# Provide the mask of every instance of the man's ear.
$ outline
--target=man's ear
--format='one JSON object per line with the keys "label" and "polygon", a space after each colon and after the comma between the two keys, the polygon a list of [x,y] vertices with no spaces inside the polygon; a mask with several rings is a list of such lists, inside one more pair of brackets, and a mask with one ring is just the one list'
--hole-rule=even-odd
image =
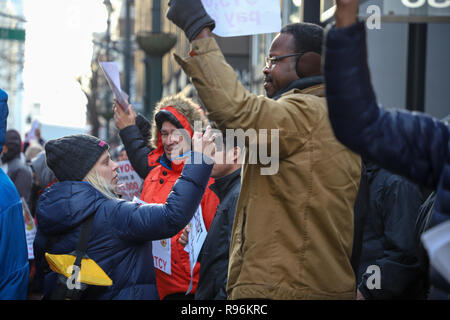
{"label": "man's ear", "polygon": [[239,163],[239,162],[241,155],[242,151],[240,147],[236,146],[233,149],[233,162],[235,163]]}
{"label": "man's ear", "polygon": [[299,78],[303,78],[308,77],[320,75],[322,74],[321,65],[321,55],[315,52],[307,52],[298,59],[296,67],[296,71]]}

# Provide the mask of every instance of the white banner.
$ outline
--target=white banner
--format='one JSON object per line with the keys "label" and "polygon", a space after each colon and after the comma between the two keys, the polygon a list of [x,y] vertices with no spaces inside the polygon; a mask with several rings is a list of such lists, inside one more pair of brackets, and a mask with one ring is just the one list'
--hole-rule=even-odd
{"label": "white banner", "polygon": [[189,255],[191,278],[190,284],[186,294],[189,294],[192,289],[193,281],[193,271],[202,247],[207,235],[206,227],[203,219],[201,206],[200,205],[188,225],[190,229],[188,237],[188,243],[185,248]]}
{"label": "white banner", "polygon": [[31,214],[26,202],[24,198],[22,197],[21,199],[22,203],[24,222],[27,246],[28,254],[28,258],[29,260],[34,259],[34,253],[33,244],[37,230],[36,227],[34,220]]}
{"label": "white banner", "polygon": [[141,188],[143,181],[135,171],[128,160],[117,162],[119,168],[117,169],[119,182],[118,180],[119,189],[118,190],[124,200],[132,201],[134,197],[139,198],[140,196]]}
{"label": "white banner", "polygon": [[[154,261],[154,267],[170,275],[171,275],[171,238],[166,238],[168,239],[164,239],[152,241],[152,250]],[[135,197],[131,201],[140,204],[147,204],[147,203]]]}
{"label": "white banner", "polygon": [[216,26],[213,32],[219,36],[226,37],[249,35],[267,33],[279,32],[281,28],[281,19],[280,4],[278,0],[202,0],[203,5],[208,14],[216,21]]}
{"label": "white banner", "polygon": [[154,261],[154,266],[158,269],[170,275],[171,275],[171,238],[166,239],[158,240],[152,242],[152,249]]}

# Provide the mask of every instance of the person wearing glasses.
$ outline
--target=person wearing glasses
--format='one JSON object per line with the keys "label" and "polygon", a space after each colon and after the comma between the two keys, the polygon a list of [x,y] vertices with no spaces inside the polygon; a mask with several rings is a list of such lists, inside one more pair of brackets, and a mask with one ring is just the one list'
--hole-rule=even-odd
{"label": "person wearing glasses", "polygon": [[[264,87],[268,97],[254,95],[243,88],[233,69],[226,62],[211,32],[215,24],[214,20],[206,13],[200,0],[170,0],[167,17],[183,30],[191,42],[192,50],[188,58],[175,57],[194,85],[207,110],[208,118],[216,122],[220,130],[230,129],[255,130],[260,133],[267,132],[267,138],[246,141],[245,159],[242,169],[242,186],[235,215],[230,247],[230,258],[228,271],[227,292],[229,299],[354,299],[356,295],[355,277],[350,261],[353,238],[353,207],[360,179],[361,159],[338,142],[334,136],[329,122],[320,65],[323,29],[316,25],[303,23],[285,26],[271,44],[264,73]],[[278,147],[272,156],[279,159],[279,169],[271,174],[263,174],[261,169],[267,166],[261,159],[255,164],[249,163],[260,148],[267,148],[274,145]]]}

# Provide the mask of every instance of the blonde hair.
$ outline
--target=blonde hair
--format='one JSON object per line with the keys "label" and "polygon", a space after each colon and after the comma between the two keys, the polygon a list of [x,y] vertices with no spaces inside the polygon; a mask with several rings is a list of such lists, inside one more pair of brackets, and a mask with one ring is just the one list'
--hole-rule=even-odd
{"label": "blonde hair", "polygon": [[96,189],[108,198],[113,199],[114,199],[118,198],[117,193],[116,195],[114,186],[107,182],[103,177],[98,174],[97,170],[93,167],[88,173],[84,179],[84,181],[86,181],[89,183]]}

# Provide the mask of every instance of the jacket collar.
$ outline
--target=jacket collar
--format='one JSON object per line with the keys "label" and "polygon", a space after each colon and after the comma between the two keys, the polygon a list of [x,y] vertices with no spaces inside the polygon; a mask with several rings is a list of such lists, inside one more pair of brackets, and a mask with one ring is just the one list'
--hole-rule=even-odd
{"label": "jacket collar", "polygon": [[[293,89],[297,89],[302,90],[320,85],[324,83],[324,77],[321,75],[317,76],[316,76],[304,78],[299,79],[292,82],[286,87],[278,92],[274,97],[275,98],[272,99],[277,100],[285,93]],[[311,94],[315,94],[309,90],[301,93]]]}
{"label": "jacket collar", "polygon": [[219,198],[221,203],[223,199],[234,185],[240,178],[241,169],[239,167],[239,169],[230,174],[223,177],[217,178],[215,178],[215,182],[210,186],[210,188]]}
{"label": "jacket collar", "polygon": [[378,165],[371,161],[366,159],[363,159],[362,162],[363,167],[363,171],[366,175],[369,183],[373,183],[372,182],[376,176],[380,169],[380,168]]}
{"label": "jacket collar", "polygon": [[163,153],[158,159],[157,161],[165,168],[172,171],[177,172],[181,172],[183,169],[185,161],[181,162],[177,164],[173,162],[167,158],[165,153]]}

